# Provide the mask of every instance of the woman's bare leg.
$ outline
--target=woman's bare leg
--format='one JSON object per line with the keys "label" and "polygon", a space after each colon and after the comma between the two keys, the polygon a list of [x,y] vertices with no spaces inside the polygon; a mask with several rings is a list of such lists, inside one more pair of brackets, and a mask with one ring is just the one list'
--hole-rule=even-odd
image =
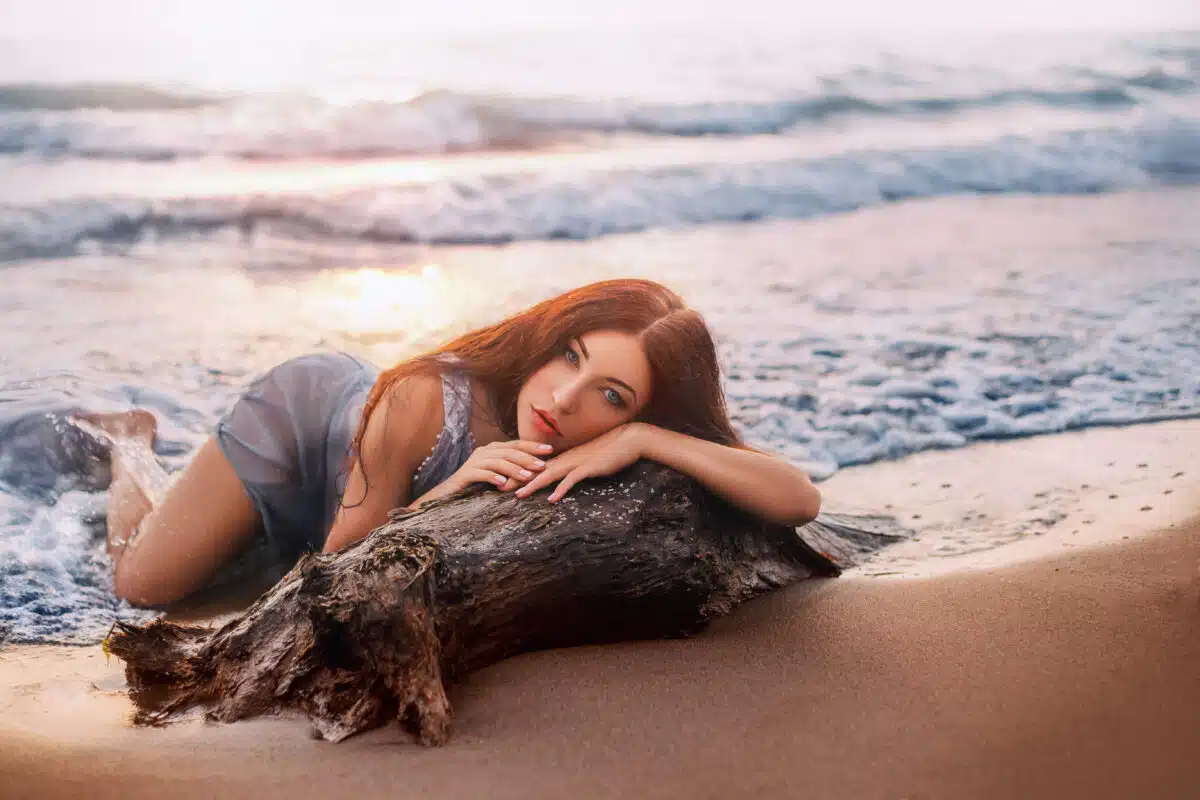
{"label": "woman's bare leg", "polygon": [[180,475],[172,481],[156,460],[153,450],[157,422],[150,412],[138,410],[116,414],[77,414],[81,428],[96,428],[111,441],[112,468],[107,545],[114,564],[114,587],[117,595],[139,605],[160,605],[173,602],[202,587],[216,571],[246,546],[257,529],[260,519],[238,476],[212,437],[206,440]]}
{"label": "woman's bare leg", "polygon": [[70,422],[97,438],[104,438],[110,446],[112,480],[109,489],[109,507],[107,517],[107,552],[116,563],[138,525],[165,493],[170,479],[155,457],[153,449],[158,422],[151,412],[140,410],[133,411],[109,414],[77,414]]}

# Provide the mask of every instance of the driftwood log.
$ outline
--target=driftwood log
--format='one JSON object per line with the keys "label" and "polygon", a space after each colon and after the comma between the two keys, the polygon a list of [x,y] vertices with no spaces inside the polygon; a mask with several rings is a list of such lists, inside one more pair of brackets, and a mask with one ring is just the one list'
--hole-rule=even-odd
{"label": "driftwood log", "polygon": [[281,581],[236,618],[217,629],[155,621],[141,627],[118,622],[104,646],[124,661],[137,724],[159,724],[192,707],[206,708],[208,719],[227,722],[286,709],[305,711],[321,738],[336,741],[396,719],[427,745],[445,743],[453,720],[445,686],[474,670],[524,651],[620,640],[688,636],[749,598],[814,575],[829,575],[904,534],[888,518],[824,516],[801,529],[766,524],[733,510],[683,475],[645,461],[613,479],[584,482],[557,504],[546,503],[546,493],[521,502],[509,494],[476,490],[394,517],[364,540],[334,555],[307,554]]}

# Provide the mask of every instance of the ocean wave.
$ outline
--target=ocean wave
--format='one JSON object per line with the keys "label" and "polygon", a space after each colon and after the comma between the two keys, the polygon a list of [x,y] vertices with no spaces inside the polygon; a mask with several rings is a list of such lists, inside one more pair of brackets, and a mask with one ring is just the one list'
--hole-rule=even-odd
{"label": "ocean wave", "polygon": [[102,110],[123,112],[188,110],[220,103],[221,99],[214,96],[135,84],[116,83],[43,84],[33,83],[0,83],[0,110],[27,111],[59,111]]}
{"label": "ocean wave", "polygon": [[409,100],[346,103],[305,96],[271,94],[230,97],[183,93],[133,85],[58,86],[0,85],[0,152],[46,158],[69,157],[121,160],[171,160],[211,156],[253,159],[395,156],[528,147],[589,135],[633,134],[661,137],[780,135],[847,117],[905,118],[948,115],[982,109],[1025,107],[1103,111],[1132,108],[1160,97],[1188,95],[1198,88],[1195,74],[1154,67],[1124,75],[1076,69],[1057,84],[995,86],[970,90],[880,91],[878,78],[830,79],[822,90],[765,101],[658,103],[564,97],[534,97],[431,91]]}
{"label": "ocean wave", "polygon": [[260,232],[306,239],[353,239],[381,242],[445,244],[499,244],[518,240],[587,239],[609,234],[713,223],[817,216],[907,199],[957,194],[1024,193],[1049,194],[1102,192],[1163,183],[1200,182],[1200,120],[1171,118],[1129,129],[1098,129],[1055,134],[1039,140],[1010,136],[976,147],[865,151],[832,157],[739,164],[713,164],[581,173],[561,172],[500,174],[361,190],[334,195],[275,194],[158,200],[131,198],[78,199],[27,206],[0,207],[0,260],[68,255],[92,245],[113,245],[230,230],[250,236]]}

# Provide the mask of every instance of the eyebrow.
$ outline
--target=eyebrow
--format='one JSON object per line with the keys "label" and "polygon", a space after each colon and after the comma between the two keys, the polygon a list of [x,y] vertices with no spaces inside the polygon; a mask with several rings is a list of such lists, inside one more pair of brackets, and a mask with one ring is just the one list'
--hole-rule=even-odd
{"label": "eyebrow", "polygon": [[[623,381],[610,376],[607,376],[603,379],[622,387],[632,394],[636,401],[638,394],[633,387]],[[585,359],[590,358],[587,348],[581,337],[576,337],[575,340],[579,347]]]}

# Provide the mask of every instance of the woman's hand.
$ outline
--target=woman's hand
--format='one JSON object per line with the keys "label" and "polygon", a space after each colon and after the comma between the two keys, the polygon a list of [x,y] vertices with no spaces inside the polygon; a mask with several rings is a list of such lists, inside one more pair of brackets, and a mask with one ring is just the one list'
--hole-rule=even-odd
{"label": "woman's hand", "polygon": [[631,422],[617,427],[591,441],[573,448],[552,459],[542,472],[516,491],[516,495],[521,498],[528,497],[538,490],[557,481],[558,485],[548,498],[550,502],[558,502],[578,481],[591,477],[609,476],[631,465],[643,457],[644,438],[649,427],[643,423]]}
{"label": "woman's hand", "polygon": [[522,440],[495,442],[476,448],[467,460],[447,482],[449,491],[457,491],[475,483],[488,483],[504,491],[511,491],[525,484],[546,467],[546,462],[541,460],[552,452],[552,445]]}

